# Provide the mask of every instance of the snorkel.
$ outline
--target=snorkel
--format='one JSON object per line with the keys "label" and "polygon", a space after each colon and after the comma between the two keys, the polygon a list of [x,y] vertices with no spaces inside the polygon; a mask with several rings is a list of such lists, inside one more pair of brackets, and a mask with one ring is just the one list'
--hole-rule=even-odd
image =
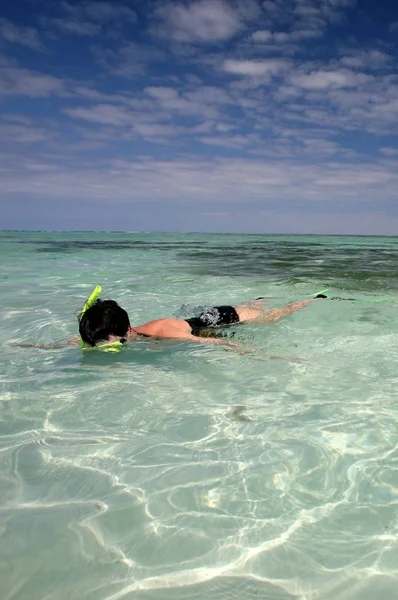
{"label": "snorkel", "polygon": [[[101,344],[91,347],[87,346],[80,336],[80,347],[84,350],[94,350],[99,349],[106,352],[119,352],[123,346],[123,342],[119,341],[112,342]],[[102,291],[101,286],[97,285],[84,304],[81,312],[79,318],[79,322],[87,310],[92,307],[98,298]]]}

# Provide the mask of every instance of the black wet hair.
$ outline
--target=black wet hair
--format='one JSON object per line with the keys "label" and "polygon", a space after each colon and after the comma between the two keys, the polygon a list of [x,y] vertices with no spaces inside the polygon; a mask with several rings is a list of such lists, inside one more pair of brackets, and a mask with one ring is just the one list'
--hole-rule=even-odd
{"label": "black wet hair", "polygon": [[89,345],[94,346],[103,341],[108,340],[110,335],[119,336],[123,338],[127,333],[130,326],[129,318],[127,312],[122,308],[113,300],[102,300],[98,299],[83,315],[79,322],[79,330],[82,340]]}

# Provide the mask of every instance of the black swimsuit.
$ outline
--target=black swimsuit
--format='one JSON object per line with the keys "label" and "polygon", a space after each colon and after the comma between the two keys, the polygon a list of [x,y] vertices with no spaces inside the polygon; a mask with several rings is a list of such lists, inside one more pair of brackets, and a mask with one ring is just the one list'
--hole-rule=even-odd
{"label": "black swimsuit", "polygon": [[190,326],[192,331],[192,335],[199,336],[205,329],[228,325],[235,323],[239,323],[239,317],[234,307],[232,306],[224,305],[222,306],[212,307],[200,314],[199,317],[195,317],[185,320]]}

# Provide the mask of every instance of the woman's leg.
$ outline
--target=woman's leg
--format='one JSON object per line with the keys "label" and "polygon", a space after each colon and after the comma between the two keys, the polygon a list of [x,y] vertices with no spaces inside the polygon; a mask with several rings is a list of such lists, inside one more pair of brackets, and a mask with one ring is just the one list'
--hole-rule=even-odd
{"label": "woman's leg", "polygon": [[[314,299],[313,298],[291,303],[283,307],[277,308],[266,308],[262,299],[261,301],[263,305],[260,307],[260,300],[239,305],[234,307],[239,317],[239,322],[245,322],[268,323],[277,321],[282,317],[287,316],[308,306]],[[258,304],[258,308],[253,305]]]}

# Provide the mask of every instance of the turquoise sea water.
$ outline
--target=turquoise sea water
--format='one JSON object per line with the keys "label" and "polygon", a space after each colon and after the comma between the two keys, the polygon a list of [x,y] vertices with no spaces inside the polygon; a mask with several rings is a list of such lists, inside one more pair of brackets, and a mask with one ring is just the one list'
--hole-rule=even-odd
{"label": "turquoise sea water", "polygon": [[[1,255],[0,458],[0,600],[207,600],[211,599],[389,600],[398,599],[398,400],[397,396],[398,304],[374,302],[383,299],[398,301],[398,238],[180,234],[3,232],[0,236]],[[10,346],[15,342],[50,343],[77,333],[76,314],[96,283],[103,285],[103,297],[119,300],[135,325],[157,317],[186,316],[200,307],[267,296],[270,306],[279,306],[328,287],[330,296],[356,297],[361,302],[322,300],[272,325],[240,325],[227,332],[251,351],[243,355],[221,347],[179,342],[139,340],[117,354],[83,353],[76,347],[48,350]],[[280,357],[277,361],[265,358],[262,353]]]}

